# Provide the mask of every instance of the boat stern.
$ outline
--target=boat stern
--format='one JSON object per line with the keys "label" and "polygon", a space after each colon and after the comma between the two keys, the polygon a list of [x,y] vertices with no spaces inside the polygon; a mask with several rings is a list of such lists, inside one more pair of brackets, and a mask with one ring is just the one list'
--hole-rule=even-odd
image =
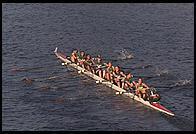
{"label": "boat stern", "polygon": [[57,53],[58,48],[56,47],[54,51],[54,53]]}

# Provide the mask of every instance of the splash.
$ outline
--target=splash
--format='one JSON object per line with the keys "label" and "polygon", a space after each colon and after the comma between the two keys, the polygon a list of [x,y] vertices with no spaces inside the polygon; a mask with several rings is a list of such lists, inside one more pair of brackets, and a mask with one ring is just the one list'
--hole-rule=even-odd
{"label": "splash", "polygon": [[123,48],[120,50],[115,50],[115,52],[119,53],[120,56],[117,58],[121,60],[130,59],[134,57],[125,49]]}
{"label": "splash", "polygon": [[177,82],[172,85],[173,87],[182,86],[186,86],[191,85],[191,80],[181,80]]}
{"label": "splash", "polygon": [[163,70],[158,70],[160,69],[156,68],[156,76],[166,76],[170,73],[169,72],[167,69]]}

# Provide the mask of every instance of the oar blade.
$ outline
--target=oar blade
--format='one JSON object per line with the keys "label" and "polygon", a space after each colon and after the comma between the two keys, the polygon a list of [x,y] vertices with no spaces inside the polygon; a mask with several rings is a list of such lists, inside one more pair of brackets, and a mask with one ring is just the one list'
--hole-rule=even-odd
{"label": "oar blade", "polygon": [[30,79],[26,77],[23,79],[22,80],[22,81],[27,83],[31,82],[31,79]]}
{"label": "oar blade", "polygon": [[20,69],[14,68],[12,68],[11,71],[13,72],[20,71]]}
{"label": "oar blade", "polygon": [[39,90],[45,90],[49,88],[45,86],[43,86],[39,88],[41,89]]}
{"label": "oar blade", "polygon": [[54,100],[58,101],[64,101],[64,98],[60,97],[59,97]]}

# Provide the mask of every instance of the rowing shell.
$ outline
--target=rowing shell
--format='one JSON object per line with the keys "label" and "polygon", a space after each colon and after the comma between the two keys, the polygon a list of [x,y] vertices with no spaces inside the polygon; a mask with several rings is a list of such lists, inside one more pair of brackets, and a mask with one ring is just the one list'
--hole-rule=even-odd
{"label": "rowing shell", "polygon": [[117,91],[118,92],[119,92],[124,95],[128,96],[133,99],[144,104],[145,105],[146,105],[161,112],[165,113],[169,115],[174,116],[174,112],[173,114],[171,111],[164,107],[158,102],[151,102],[151,103],[147,101],[145,101],[134,94],[126,91],[126,90],[123,89],[100,77],[79,66],[74,63],[71,63],[71,61],[67,59],[67,57],[61,53],[57,52],[58,48],[56,48],[54,52],[57,57],[58,58],[66,64],[64,65],[69,65],[69,66],[74,68],[78,70],[79,74],[80,73],[82,72],[84,74],[85,74],[90,77],[96,80],[96,83],[101,83]]}

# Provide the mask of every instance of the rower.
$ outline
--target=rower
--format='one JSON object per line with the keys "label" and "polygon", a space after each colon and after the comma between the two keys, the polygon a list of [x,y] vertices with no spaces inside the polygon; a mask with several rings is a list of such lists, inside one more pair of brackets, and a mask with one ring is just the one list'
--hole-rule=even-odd
{"label": "rower", "polygon": [[98,55],[95,62],[94,61],[95,67],[96,72],[95,70],[95,72],[99,77],[104,78],[105,78],[105,73],[106,71],[102,69],[107,66],[107,64],[103,62],[100,55]]}
{"label": "rower", "polygon": [[94,62],[89,53],[88,55],[87,53],[86,58],[86,59],[84,63],[86,69],[91,72],[94,73],[95,73],[95,71],[93,67],[92,66]]}
{"label": "rower", "polygon": [[84,64],[85,58],[86,60],[85,52],[84,51],[80,51],[80,54],[78,58],[77,57],[79,65],[83,67],[81,68],[85,68]]}
{"label": "rower", "polygon": [[71,61],[72,63],[76,63],[77,62],[77,58],[79,55],[78,54],[78,50],[76,49],[75,48],[72,52]]}
{"label": "rower", "polygon": [[114,69],[113,73],[112,74],[114,78],[114,82],[116,83],[118,87],[121,87],[121,83],[120,79],[124,78],[122,77],[126,77],[126,76],[122,70],[120,70],[119,66],[115,66]]}
{"label": "rower", "polygon": [[114,70],[114,66],[112,66],[112,62],[109,61],[107,65],[106,74],[105,73],[106,79],[111,82],[112,82],[112,74]]}
{"label": "rower", "polygon": [[126,89],[125,88],[131,89],[129,88],[131,88],[135,85],[137,84],[135,82],[132,78],[132,77],[131,73],[129,73],[125,76],[127,77],[125,77],[121,80],[122,84],[122,88]]}
{"label": "rower", "polygon": [[141,77],[138,78],[138,83],[136,85],[136,95],[140,96],[139,97],[140,99],[142,95],[142,98],[145,98],[146,93],[146,89],[151,89],[144,83],[143,82],[143,81]]}

